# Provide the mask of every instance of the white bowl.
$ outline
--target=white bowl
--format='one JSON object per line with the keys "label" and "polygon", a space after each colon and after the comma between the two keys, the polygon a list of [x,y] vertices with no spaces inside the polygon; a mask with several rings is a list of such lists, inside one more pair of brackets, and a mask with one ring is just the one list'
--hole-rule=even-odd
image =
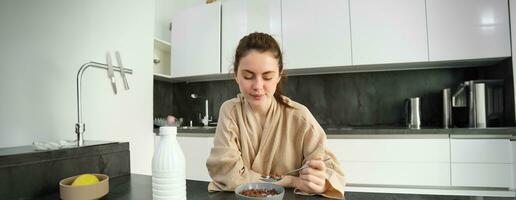
{"label": "white bowl", "polygon": [[[246,183],[238,186],[235,190],[235,194],[238,200],[282,200],[285,192],[285,189],[281,186],[271,183]],[[245,190],[249,190],[250,189],[265,189],[269,190],[273,189],[280,193],[279,194],[270,196],[268,197],[251,197],[240,194],[241,192]]]}

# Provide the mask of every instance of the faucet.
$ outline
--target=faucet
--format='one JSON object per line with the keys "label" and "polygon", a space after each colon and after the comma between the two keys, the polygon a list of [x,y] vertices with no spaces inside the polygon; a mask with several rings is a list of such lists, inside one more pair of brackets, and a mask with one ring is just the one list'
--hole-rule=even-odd
{"label": "faucet", "polygon": [[[109,66],[106,64],[94,62],[89,62],[82,65],[78,72],[76,81],[77,85],[77,101],[78,117],[78,121],[75,125],[75,132],[77,135],[77,146],[83,146],[84,142],[83,135],[85,131],[85,125],[82,121],[82,115],[81,92],[81,86],[82,76],[85,70],[89,67],[94,67],[99,69],[110,70],[109,68],[112,67],[114,71],[120,72],[122,74],[129,73],[127,74],[132,74],[133,70],[129,68],[124,68],[119,60],[119,66]],[[124,80],[124,87],[125,85],[127,90],[128,88],[127,80],[125,79],[125,75],[122,75]]]}
{"label": "faucet", "polygon": [[202,117],[201,121],[204,126],[208,126],[209,122],[213,121],[212,120],[211,118],[210,120],[208,109],[209,111],[208,107],[209,103],[208,99],[200,96],[196,94],[192,93],[191,96],[192,99],[204,98],[205,100],[205,115],[206,116]]}

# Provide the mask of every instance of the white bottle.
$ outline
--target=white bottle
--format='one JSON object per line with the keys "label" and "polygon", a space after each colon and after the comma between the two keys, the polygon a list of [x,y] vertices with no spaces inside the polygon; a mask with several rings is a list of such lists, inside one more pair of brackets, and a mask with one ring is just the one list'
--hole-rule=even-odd
{"label": "white bottle", "polygon": [[159,133],[160,137],[160,141],[155,151],[152,162],[152,192],[154,200],[170,199],[179,200],[186,200],[186,187],[185,164],[185,160],[183,152],[176,138],[177,128],[172,126],[160,127]]}

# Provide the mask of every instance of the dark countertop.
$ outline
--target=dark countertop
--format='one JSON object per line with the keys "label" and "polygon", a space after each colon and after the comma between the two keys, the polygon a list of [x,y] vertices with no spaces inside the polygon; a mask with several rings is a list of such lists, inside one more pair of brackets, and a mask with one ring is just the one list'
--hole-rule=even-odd
{"label": "dark countertop", "polygon": [[[129,176],[123,176],[110,179],[110,192],[102,199],[117,200],[152,200],[152,189],[151,176],[132,174]],[[208,182],[201,181],[187,180],[187,200],[204,200],[208,199],[213,200],[227,200],[236,199],[234,192],[215,192],[211,193],[207,191]],[[320,196],[316,196],[308,197],[296,195],[293,193],[293,189],[287,189],[284,198],[285,200],[296,199],[328,199]],[[44,200],[50,200],[59,199],[59,193],[55,193],[50,195],[45,196],[37,199]]]}
{"label": "dark countertop", "polygon": [[[410,129],[402,127],[391,127],[373,126],[371,127],[355,127],[333,128],[326,128],[325,131],[328,137],[332,139],[347,138],[369,138],[373,139],[386,138],[508,138],[508,139],[516,137],[516,127],[503,127],[481,128],[449,128],[449,129],[433,127],[424,127],[420,129]],[[197,137],[212,137],[215,132],[215,127],[194,127],[192,128],[178,128],[178,136]]]}
{"label": "dark countertop", "polygon": [[[41,153],[49,152],[49,150],[45,150],[39,151],[35,150],[33,146],[31,145],[28,145],[24,146],[8,147],[0,148],[0,159],[5,156],[14,155],[26,154]],[[84,143],[83,147],[92,146],[102,145],[106,144],[115,143],[117,142],[103,141],[99,141],[85,140]],[[72,149],[70,148],[62,148],[65,149]]]}
{"label": "dark countertop", "polygon": [[[102,199],[117,200],[148,200],[152,199],[152,189],[151,176],[132,174],[131,175],[118,177],[110,179],[110,192]],[[428,200],[433,200],[437,199],[444,200],[469,200],[473,198],[469,196],[455,196],[433,195],[403,194],[370,193],[359,192],[345,192],[345,200],[403,200],[407,199]],[[208,199],[213,200],[227,200],[236,199],[236,198],[233,192],[219,192],[209,193],[207,190],[208,182],[201,181],[187,180],[187,200],[204,200]],[[297,195],[293,193],[293,189],[286,189],[284,200],[306,199],[308,200],[327,199],[321,196],[307,196]],[[59,199],[59,192],[37,198],[39,200],[50,200]],[[486,200],[509,200],[513,198],[494,198],[485,197]]]}

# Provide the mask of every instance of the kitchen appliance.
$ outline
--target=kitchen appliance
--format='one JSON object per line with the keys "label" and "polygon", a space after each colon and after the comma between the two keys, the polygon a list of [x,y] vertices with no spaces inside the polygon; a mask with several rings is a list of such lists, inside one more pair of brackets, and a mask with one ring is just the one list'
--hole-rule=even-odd
{"label": "kitchen appliance", "polygon": [[418,97],[412,97],[414,98],[406,99],[405,102],[405,121],[409,129],[420,129],[421,122],[420,117],[421,116],[420,111],[420,98]]}
{"label": "kitchen appliance", "polygon": [[451,109],[452,111],[451,104],[451,90],[450,88],[446,88],[442,90],[443,109],[443,128],[450,128],[452,125],[452,114]]}
{"label": "kitchen appliance", "polygon": [[483,128],[490,127],[503,126],[504,122],[504,91],[503,93],[504,84],[504,80],[470,80],[460,84],[457,90],[452,97],[452,101],[453,123],[458,127]]}

